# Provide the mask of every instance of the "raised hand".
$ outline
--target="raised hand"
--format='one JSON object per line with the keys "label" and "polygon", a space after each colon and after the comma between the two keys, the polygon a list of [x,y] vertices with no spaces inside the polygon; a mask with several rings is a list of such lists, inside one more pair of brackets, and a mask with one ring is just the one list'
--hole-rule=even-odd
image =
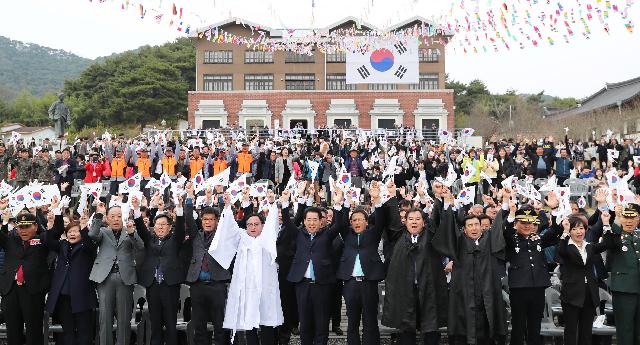
{"label": "raised hand", "polygon": [[599,204],[603,204],[606,202],[606,198],[608,194],[608,193],[607,189],[603,188],[600,188],[596,190],[594,197],[595,201]]}
{"label": "raised hand", "polygon": [[105,215],[106,213],[106,207],[104,203],[102,202],[98,202],[96,209],[96,213]]}
{"label": "raised hand", "polygon": [[552,209],[554,209],[558,207],[559,205],[559,201],[554,191],[547,193],[546,204]]}
{"label": "raised hand", "polygon": [[50,209],[56,209],[60,208],[60,201],[57,196],[54,196],[52,199],[51,205]]}
{"label": "raised hand", "polygon": [[226,192],[223,195],[223,200],[225,207],[225,208],[230,207],[231,207],[231,197],[230,193]]}
{"label": "raised hand", "polygon": [[396,191],[397,189],[395,184],[393,180],[389,180],[386,185],[390,196],[393,197],[397,196],[396,195]]}
{"label": "raised hand", "polygon": [[290,191],[285,189],[282,193],[280,198],[280,202],[282,203],[285,203],[289,201],[290,197]]}
{"label": "raised hand", "polygon": [[133,220],[129,219],[126,224],[126,230],[127,234],[131,235],[132,234],[135,232],[135,228]]}
{"label": "raised hand", "polygon": [[611,215],[608,211],[604,211],[606,212],[602,212],[600,216],[602,221],[603,225],[610,225]]}
{"label": "raised hand", "polygon": [[379,200],[380,196],[380,193],[379,182],[375,181],[372,181],[369,190],[369,194],[374,201]]}
{"label": "raised hand", "polygon": [[131,201],[132,207],[134,210],[138,210],[140,207],[140,201],[137,196],[133,196]]}
{"label": "raised hand", "polygon": [[194,197],[194,187],[193,183],[189,181],[186,185],[185,187],[185,191],[186,191],[188,196],[193,199]]}
{"label": "raised hand", "polygon": [[564,218],[561,224],[562,224],[563,230],[565,234],[569,234],[570,230],[570,224],[568,218]]}

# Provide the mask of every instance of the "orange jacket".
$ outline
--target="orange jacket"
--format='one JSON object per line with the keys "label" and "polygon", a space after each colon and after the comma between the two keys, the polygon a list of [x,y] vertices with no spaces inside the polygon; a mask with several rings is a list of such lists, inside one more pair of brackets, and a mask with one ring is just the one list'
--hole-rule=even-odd
{"label": "orange jacket", "polygon": [[175,158],[173,157],[164,157],[161,162],[162,166],[163,172],[170,176],[176,176],[175,169],[177,162]]}
{"label": "orange jacket", "polygon": [[203,168],[205,163],[204,159],[200,158],[198,159],[192,159],[189,161],[190,171],[190,178],[194,178]]}
{"label": "orange jacket", "polygon": [[216,175],[227,169],[228,165],[227,161],[225,160],[220,159],[216,159],[213,164],[214,168],[214,175]]}
{"label": "orange jacket", "polygon": [[111,177],[114,178],[123,178],[125,177],[124,173],[125,173],[126,164],[124,159],[122,158],[113,158],[111,162]]}
{"label": "orange jacket", "polygon": [[140,173],[143,178],[149,178],[150,176],[151,161],[147,158],[139,158],[137,161],[136,165],[137,169],[137,172]]}
{"label": "orange jacket", "polygon": [[250,173],[251,171],[251,164],[253,160],[251,153],[247,153],[241,152],[237,154],[237,161],[238,165],[237,172],[240,173]]}

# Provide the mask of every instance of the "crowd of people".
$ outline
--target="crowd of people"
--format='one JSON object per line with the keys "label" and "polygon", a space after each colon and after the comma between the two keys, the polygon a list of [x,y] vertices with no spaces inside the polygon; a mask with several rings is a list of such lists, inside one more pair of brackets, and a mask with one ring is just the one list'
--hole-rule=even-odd
{"label": "crowd of people", "polygon": [[[45,310],[62,323],[65,344],[93,344],[92,312],[98,313],[100,345],[129,344],[134,284],[145,287],[153,345],[178,343],[177,320],[181,284],[189,285],[194,344],[232,344],[237,331],[243,331],[248,345],[285,345],[298,333],[302,345],[326,345],[331,331],[341,336],[340,315],[343,300],[346,306],[348,345],[380,345],[380,325],[394,329],[391,340],[400,345],[437,344],[446,336],[449,344],[542,344],[541,329],[547,291],[558,278],[565,344],[606,343],[591,333],[595,317],[604,311],[600,290],[611,293],[616,344],[640,345],[640,198],[634,192],[640,184],[640,146],[628,139],[622,144],[607,138],[587,143],[570,140],[492,137],[476,148],[441,134],[440,140],[426,140],[409,131],[389,136],[367,131],[333,132],[328,129],[311,134],[300,130],[287,137],[236,134],[229,138],[213,130],[196,137],[174,138],[166,132],[150,137],[127,138],[110,135],[67,141],[24,142],[15,138],[0,143],[0,250],[0,293],[9,344],[43,344],[43,317]],[[589,195],[571,196],[571,182],[591,187]]]}

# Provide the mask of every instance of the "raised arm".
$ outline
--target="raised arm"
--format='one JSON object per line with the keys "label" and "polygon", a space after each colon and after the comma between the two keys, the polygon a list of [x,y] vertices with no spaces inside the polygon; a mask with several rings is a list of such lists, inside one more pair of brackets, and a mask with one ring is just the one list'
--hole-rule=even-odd
{"label": "raised arm", "polygon": [[104,215],[106,212],[105,203],[99,202],[95,212],[91,226],[89,230],[89,234],[90,238],[98,244],[100,244],[102,240],[103,235],[101,229]]}
{"label": "raised arm", "polygon": [[64,222],[62,214],[56,214],[55,217],[53,227],[50,229],[45,238],[46,246],[51,250],[58,252],[60,248],[60,238],[64,230]]}
{"label": "raised arm", "polygon": [[134,224],[138,235],[143,242],[146,247],[151,240],[151,234],[143,220],[140,210],[140,200],[138,200],[136,196],[131,201],[134,212]]}

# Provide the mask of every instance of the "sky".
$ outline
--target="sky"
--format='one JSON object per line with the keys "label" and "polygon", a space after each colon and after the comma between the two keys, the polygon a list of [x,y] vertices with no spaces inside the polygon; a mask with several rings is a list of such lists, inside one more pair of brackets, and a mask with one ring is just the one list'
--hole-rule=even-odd
{"label": "sky", "polygon": [[[62,49],[90,59],[137,48],[142,45],[158,45],[185,35],[167,24],[172,3],[184,8],[184,25],[189,24],[193,27],[200,27],[232,17],[238,17],[274,28],[313,28],[324,27],[348,16],[359,18],[378,27],[386,27],[416,15],[431,19],[450,12],[452,1],[436,0],[252,0],[15,0],[4,4],[0,16],[0,35],[16,40],[34,43],[52,48]],[[576,38],[567,44],[559,40],[552,47],[545,43],[536,48],[529,46],[522,50],[512,46],[511,50],[463,54],[462,49],[446,49],[446,71],[452,79],[465,82],[477,79],[484,81],[492,92],[496,93],[514,89],[519,93],[537,93],[544,90],[547,95],[582,98],[594,93],[609,83],[640,77],[640,37],[639,28],[629,34],[620,21],[612,17],[610,35],[605,34],[594,21],[590,28],[594,33],[590,39]],[[635,4],[628,17],[640,24],[640,4]],[[491,8],[501,3],[490,0],[466,0]],[[140,19],[137,3],[142,3],[148,10],[145,19]],[[153,18],[159,13],[165,13],[159,25]],[[123,11],[120,6],[129,1],[131,8]],[[611,0],[621,4],[629,0]],[[593,3],[599,0],[578,0]],[[453,0],[455,5],[464,0]],[[161,12],[152,12],[155,7]]]}

